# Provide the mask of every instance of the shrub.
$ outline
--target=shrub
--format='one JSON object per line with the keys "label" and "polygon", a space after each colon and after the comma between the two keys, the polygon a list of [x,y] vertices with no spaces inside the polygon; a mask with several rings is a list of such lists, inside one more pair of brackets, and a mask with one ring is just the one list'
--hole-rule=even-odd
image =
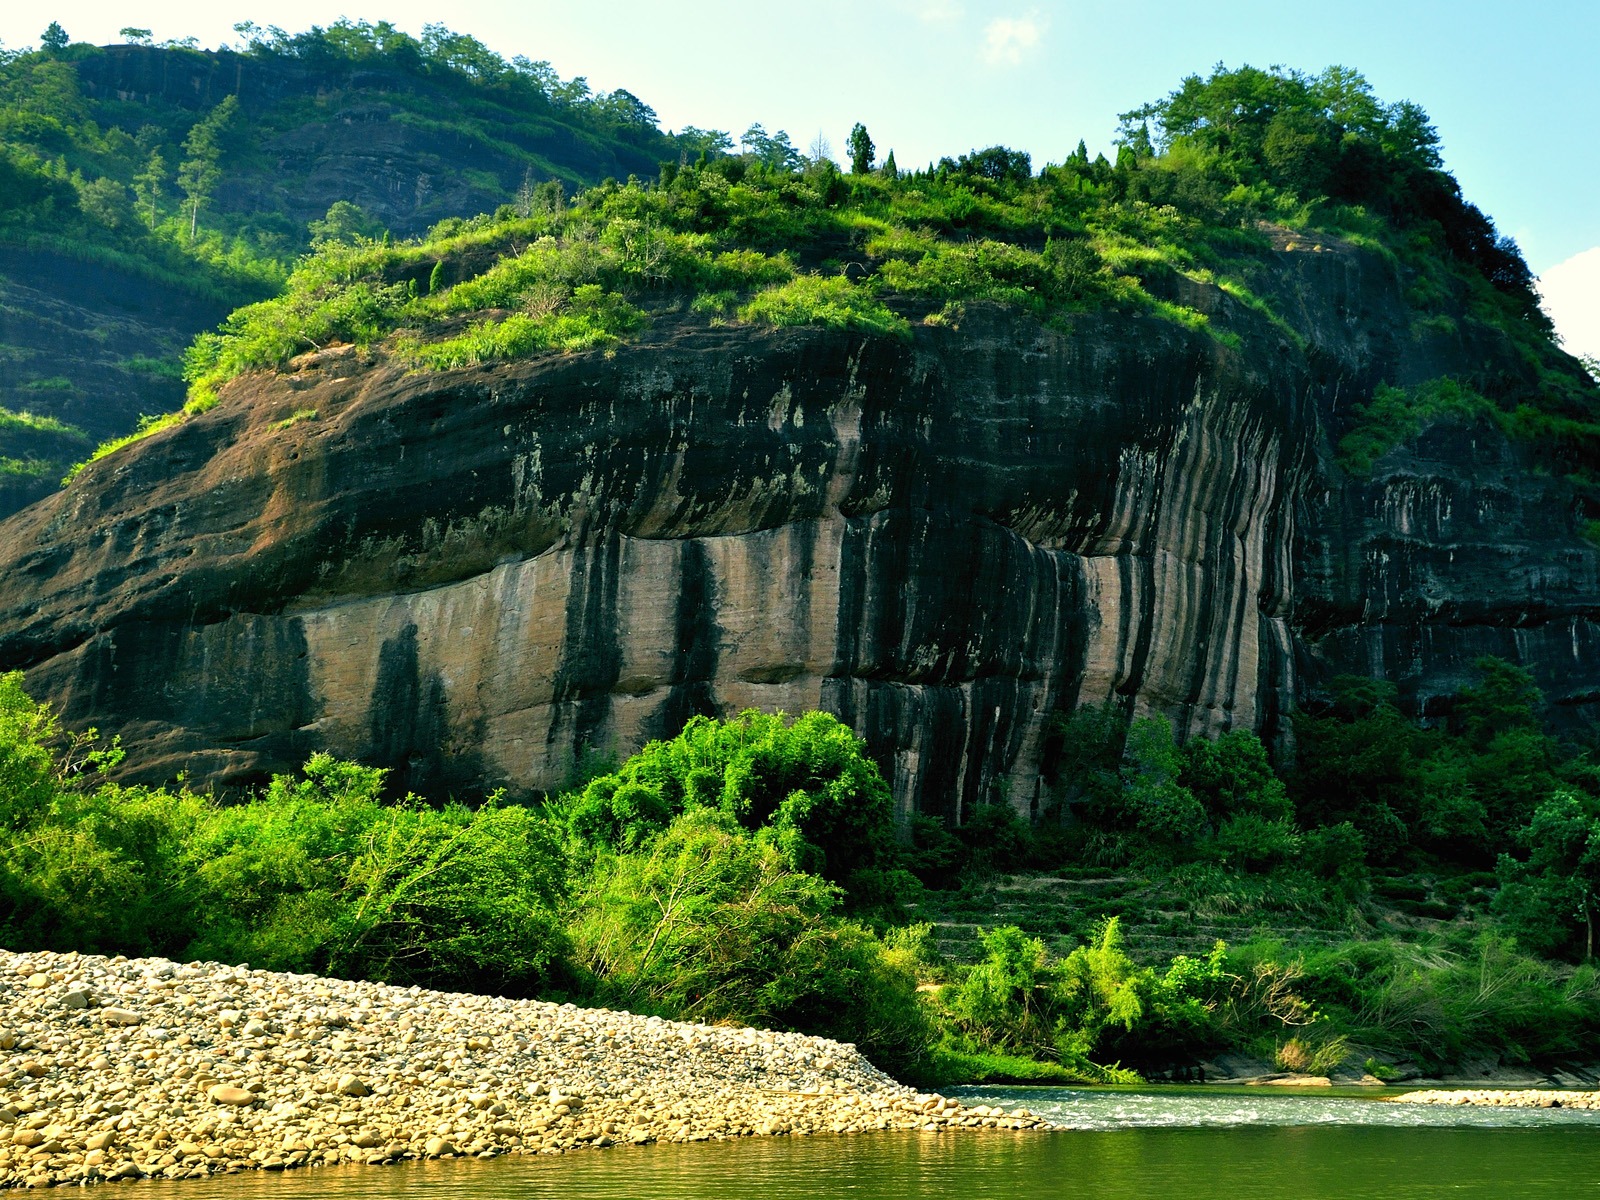
{"label": "shrub", "polygon": [[74,464],[60,481],[63,487],[68,486],[85,467],[131,444],[180,424],[184,418],[182,411],[158,416],[142,415],[135,431],[107,441],[98,446],[87,460]]}
{"label": "shrub", "polygon": [[564,948],[558,918],[565,868],[554,831],[531,810],[487,804],[473,811],[457,804],[434,810],[411,801],[389,806],[380,801],[384,772],[315,755],[300,781],[281,776],[256,800],[216,811],[185,847],[183,868],[204,916],[192,951],[197,955],[291,970],[310,970],[390,981],[532,994]]}
{"label": "shrub", "polygon": [[801,275],[789,282],[760,293],[739,311],[741,320],[765,323],[776,327],[812,325],[856,330],[900,338],[910,338],[910,326],[906,320],[892,312],[868,291],[842,276]]}
{"label": "shrub", "polygon": [[466,333],[448,339],[423,343],[410,338],[397,347],[401,356],[414,363],[437,369],[448,369],[490,361],[518,359],[542,351],[576,352],[616,343],[622,335],[638,329],[645,322],[644,314],[615,292],[603,292],[597,283],[579,286],[563,309],[536,316],[515,314],[500,321],[484,321],[473,325]]}
{"label": "shrub", "polygon": [[1236,816],[1248,815],[1268,821],[1292,821],[1294,811],[1283,784],[1274,771],[1265,748],[1257,736],[1249,730],[1233,730],[1213,740],[1198,737],[1190,739],[1184,746],[1180,780],[1204,806],[1211,821],[1218,824]]}
{"label": "shrub", "polygon": [[717,808],[748,830],[770,830],[772,843],[795,869],[813,872],[850,889],[859,875],[892,865],[893,804],[886,784],[855,733],[828,714],[812,712],[791,721],[781,714],[767,715],[752,710],[724,723],[700,716],[689,721],[678,738],[650,743],[616,772],[596,779],[571,801],[568,820],[573,833],[588,844],[615,849],[642,846],[677,814],[696,808]]}
{"label": "shrub", "polygon": [[1351,427],[1338,444],[1338,459],[1351,474],[1369,475],[1376,461],[1393,449],[1414,439],[1429,425],[1446,420],[1469,425],[1499,418],[1497,407],[1479,393],[1449,378],[1440,378],[1407,390],[1380,384],[1368,402],[1357,405]]}
{"label": "shrub", "polygon": [[576,907],[572,931],[580,962],[594,974],[603,1001],[684,1019],[799,1028],[852,1041],[882,1067],[902,1071],[922,1060],[928,1040],[927,1020],[918,1001],[911,953],[888,949],[864,928],[831,917],[840,892],[821,878],[795,869],[771,826],[752,834],[726,809],[700,808],[682,814],[638,852],[602,855]]}
{"label": "shrub", "polygon": [[1182,782],[1183,760],[1175,743],[1171,723],[1160,716],[1135,720],[1129,728],[1122,770],[1123,790],[1115,802],[1118,821],[1150,838],[1157,846],[1170,846],[1193,839],[1205,825],[1205,811],[1197,797]]}

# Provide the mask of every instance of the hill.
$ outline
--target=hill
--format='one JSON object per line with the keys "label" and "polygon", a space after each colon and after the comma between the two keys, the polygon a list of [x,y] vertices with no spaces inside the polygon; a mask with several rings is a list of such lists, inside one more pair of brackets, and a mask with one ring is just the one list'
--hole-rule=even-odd
{"label": "hill", "polygon": [[[0,58],[0,406],[13,415],[0,425],[0,513],[47,494],[84,447],[131,431],[141,415],[168,411],[181,399],[180,362],[184,346],[235,306],[273,294],[314,237],[350,233],[413,235],[442,220],[530,201],[540,184],[575,189],[611,176],[654,174],[660,161],[695,155],[718,136],[701,131],[664,135],[649,107],[625,91],[594,95],[582,80],[561,80],[545,63],[503,60],[473,39],[433,25],[416,39],[389,25],[343,22],[297,34],[247,29],[244,48],[203,51],[186,44],[94,46],[69,42]],[[23,413],[72,426],[66,432],[15,417]]]}
{"label": "hill", "polygon": [[[558,192],[398,239],[327,225],[276,296],[240,308],[188,350],[185,407],[99,450],[64,490],[0,524],[0,665],[68,721],[122,736],[84,808],[33,735],[42,800],[24,815],[63,843],[92,808],[110,837],[151,813],[144,892],[118,945],[215,935],[324,969],[340,949],[368,828],[416,825],[407,855],[470,826],[536,834],[580,899],[562,909],[500,834],[474,842],[519,884],[488,890],[465,883],[403,929],[504,902],[546,930],[547,966],[653,976],[672,1012],[723,993],[667,960],[627,961],[664,909],[640,892],[704,865],[714,929],[752,938],[745,886],[797,887],[840,968],[771,966],[769,979],[879,979],[898,1019],[918,1020],[917,971],[958,984],[940,1015],[962,1072],[989,1053],[1038,1055],[1106,1079],[1114,1059],[1157,1070],[1227,1044],[1322,1068],[1360,1044],[1434,1068],[1483,1050],[1511,1062],[1580,1054],[1597,1022],[1593,969],[1547,962],[1593,951],[1594,708],[1600,695],[1600,387],[1551,337],[1520,255],[1444,172],[1422,110],[1379,102],[1357,75],[1221,69],[1127,115],[1116,163],[1079,151],[1043,168],[998,145],[902,173],[853,135],[854,170],[747,154],[668,162],[653,176]],[[256,822],[326,876],[313,904],[296,878],[240,891],[226,831]],[[518,937],[425,968],[546,987]],[[217,900],[168,923],[166,874],[204,868]],[[832,912],[900,922],[909,903],[934,924],[882,942]],[[266,785],[254,807],[141,788],[180,776],[225,796]],[[360,815],[329,858],[312,815],[348,802]],[[787,996],[796,1025],[839,1006],[756,986],[740,996]],[[57,886],[60,909],[93,938],[105,921]],[[1130,958],[1201,950],[1212,933],[1237,944],[1151,968]],[[19,728],[48,725],[8,676]],[[745,709],[822,714],[709,723]],[[1087,940],[1056,957],[1029,933]],[[1015,913],[1031,930],[970,928]]]}

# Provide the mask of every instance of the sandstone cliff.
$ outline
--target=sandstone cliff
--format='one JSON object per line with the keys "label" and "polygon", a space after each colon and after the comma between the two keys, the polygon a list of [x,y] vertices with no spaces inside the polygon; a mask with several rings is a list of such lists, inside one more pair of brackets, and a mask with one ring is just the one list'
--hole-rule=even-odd
{"label": "sandstone cliff", "polygon": [[557,787],[583,747],[625,753],[699,712],[824,707],[855,725],[890,777],[900,807],[958,819],[969,806],[1003,799],[1025,813],[1043,799],[1040,766],[1052,714],[1109,698],[1199,733],[1246,725],[1285,742],[1287,711],[1340,671],[1394,677],[1411,704],[1438,710],[1482,651],[1526,662],[1558,703],[1591,709],[1600,694],[1600,574],[1564,482],[1529,470],[1523,453],[1489,428],[1434,427],[1357,478],[1335,466],[1329,449],[1342,409],[1378,382],[1435,376],[1441,356],[1510,354],[1487,330],[1442,342],[1412,335],[1395,272],[1373,255],[1332,247],[1314,254],[1279,248],[1269,269],[1294,335],[1215,289],[1179,279],[1185,301],[1240,336],[1238,346],[1149,316],[1083,315],[1064,330],[975,304],[959,327],[919,325],[910,343],[824,329],[769,331],[661,315],[638,341],[618,350],[435,373],[407,373],[382,353],[336,348],[230,385],[217,409],[90,467],[73,487],[0,524],[0,668],[25,667],[36,693],[138,747],[137,775],[235,784],[289,767],[321,748],[398,768],[397,783],[437,794]]}

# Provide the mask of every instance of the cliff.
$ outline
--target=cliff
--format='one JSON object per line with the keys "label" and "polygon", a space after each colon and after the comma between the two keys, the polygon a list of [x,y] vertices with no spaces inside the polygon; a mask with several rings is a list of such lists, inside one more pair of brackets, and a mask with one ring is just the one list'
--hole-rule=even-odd
{"label": "cliff", "polygon": [[335,347],[229,383],[215,409],[89,467],[76,484],[0,525],[0,668],[26,668],[35,693],[138,748],[132,776],[237,784],[295,765],[317,748],[397,768],[396,784],[438,795],[558,787],[585,747],[624,754],[699,712],[823,707],[855,725],[890,778],[900,808],[958,819],[972,805],[1004,800],[1025,813],[1047,799],[1040,767],[1053,714],[1106,699],[1170,716],[1187,733],[1250,726],[1287,747],[1287,712],[1340,672],[1393,677],[1412,707],[1439,712],[1480,652],[1524,662],[1556,703],[1591,713],[1600,695],[1598,551],[1581,536],[1573,491],[1490,424],[1434,423],[1356,475],[1332,456],[1350,404],[1380,381],[1431,378],[1443,360],[1515,358],[1504,336],[1486,328],[1417,337],[1398,270],[1378,255],[1330,241],[1314,253],[1278,236],[1258,275],[1296,331],[1200,281],[1169,280],[1173,293],[1232,338],[1125,311],[1089,312],[1051,326],[993,304],[969,304],[960,323],[917,323],[909,340],[827,328],[766,329],[665,311],[624,347],[443,371],[413,372],[383,348]]}

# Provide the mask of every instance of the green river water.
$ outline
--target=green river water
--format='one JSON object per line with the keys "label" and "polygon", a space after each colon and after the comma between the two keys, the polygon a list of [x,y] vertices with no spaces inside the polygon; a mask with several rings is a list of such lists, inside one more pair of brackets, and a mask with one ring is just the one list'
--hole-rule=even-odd
{"label": "green river water", "polygon": [[1391,1106],[1367,1094],[1264,1094],[1258,1089],[1029,1089],[958,1089],[969,1103],[1022,1104],[1074,1129],[1049,1134],[978,1132],[778,1138],[623,1148],[558,1156],[416,1163],[380,1168],[358,1166],[137,1185],[142,1200],[646,1200],[820,1200],[832,1196],[882,1200],[1028,1200],[1051,1197],[1115,1200],[1226,1200],[1477,1197],[1511,1200],[1600,1195],[1600,1112]]}

